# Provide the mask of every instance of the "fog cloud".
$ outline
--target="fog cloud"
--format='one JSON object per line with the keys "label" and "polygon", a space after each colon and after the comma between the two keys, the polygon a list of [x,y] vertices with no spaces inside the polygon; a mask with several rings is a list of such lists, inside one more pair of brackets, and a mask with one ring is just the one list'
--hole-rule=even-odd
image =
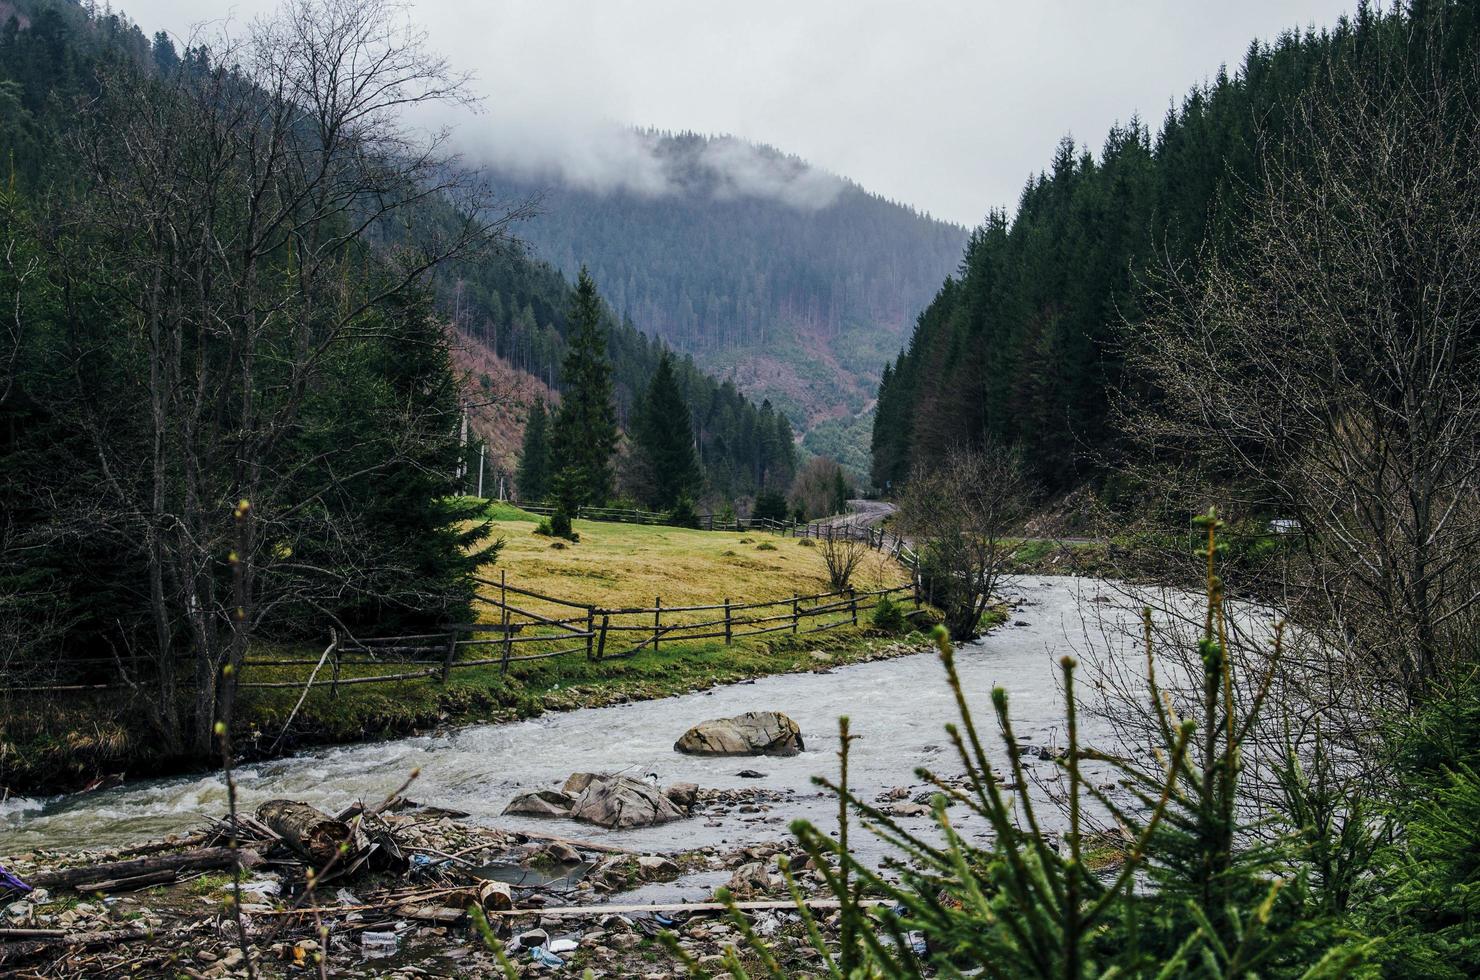
{"label": "fog cloud", "polygon": [[[586,187],[660,194],[672,191],[673,174],[628,127],[731,134],[797,154],[818,169],[786,170],[736,144],[719,143],[704,154],[718,193],[770,196],[813,207],[837,190],[830,173],[959,223],[976,224],[992,206],[1012,208],[1027,177],[1048,165],[1056,142],[1067,133],[1097,151],[1109,127],[1136,114],[1154,126],[1190,86],[1212,77],[1223,63],[1236,70],[1251,39],[1272,40],[1287,29],[1331,25],[1355,0],[1146,0],[1132,4],[1063,0],[943,0],[914,4],[890,0],[753,0],[742,4],[682,0],[407,0],[409,15],[427,31],[430,46],[476,76],[475,87],[488,103],[485,115],[458,120],[458,137],[471,156],[567,179]],[[193,22],[230,16],[242,20],[276,5],[277,0],[113,0],[147,29],[185,32]]]}
{"label": "fog cloud", "polygon": [[756,198],[774,200],[798,209],[813,210],[829,206],[849,184],[842,178],[797,158],[732,136],[692,137],[674,143],[659,131],[635,129],[604,120],[588,120],[577,130],[524,120],[502,121],[476,117],[458,126],[458,141],[468,163],[536,182],[544,181],[598,193],[621,192],[650,197],[681,193],[707,195],[716,199]]}

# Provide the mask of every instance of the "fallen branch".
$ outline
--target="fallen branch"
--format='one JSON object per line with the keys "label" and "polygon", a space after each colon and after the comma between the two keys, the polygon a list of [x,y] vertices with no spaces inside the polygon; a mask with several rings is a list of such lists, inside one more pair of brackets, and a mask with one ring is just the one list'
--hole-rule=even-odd
{"label": "fallen branch", "polygon": [[87,946],[110,945],[147,938],[149,934],[147,929],[138,926],[129,928],[92,932],[75,932],[54,936],[39,937],[0,944],[0,965],[40,955],[59,946]]}
{"label": "fallen branch", "polygon": [[630,849],[608,844],[576,839],[567,838],[554,835],[528,831],[512,831],[515,835],[530,839],[563,844],[579,850],[588,850],[600,853],[619,854],[629,855],[639,853]]}
{"label": "fallen branch", "polygon": [[[596,905],[535,908],[497,911],[491,914],[509,917],[524,915],[582,917],[611,914],[628,914],[650,912],[706,912],[725,912],[730,907],[721,902],[702,902],[698,903],[677,903],[646,905]],[[798,904],[793,900],[778,900],[741,901],[733,903],[734,908],[743,911],[755,911],[795,909]],[[835,899],[808,899],[803,903],[807,909],[834,910],[841,908],[841,902]],[[870,899],[855,903],[864,906],[889,904],[883,900]]]}
{"label": "fallen branch", "polygon": [[172,869],[165,869],[156,872],[90,883],[85,887],[88,892],[102,892],[106,893],[137,890],[158,885],[172,883],[177,880],[177,872]]}
{"label": "fallen branch", "polygon": [[229,867],[253,868],[262,863],[262,858],[254,851],[216,847],[191,850],[184,853],[143,858],[129,861],[112,862],[34,874],[28,879],[34,887],[60,887],[86,890],[87,883],[114,881],[168,870],[173,872],[214,870]]}

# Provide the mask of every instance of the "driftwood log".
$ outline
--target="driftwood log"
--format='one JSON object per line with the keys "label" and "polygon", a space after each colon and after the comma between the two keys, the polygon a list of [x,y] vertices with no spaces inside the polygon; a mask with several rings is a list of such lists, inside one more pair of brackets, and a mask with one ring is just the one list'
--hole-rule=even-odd
{"label": "driftwood log", "polygon": [[261,857],[253,850],[240,850],[224,847],[194,849],[177,854],[161,855],[125,861],[109,862],[34,874],[27,879],[35,887],[62,887],[85,890],[93,883],[113,883],[163,872],[204,871],[232,867],[252,868],[262,863]]}
{"label": "driftwood log", "polygon": [[348,823],[336,819],[306,803],[280,799],[264,802],[256,812],[257,819],[274,833],[292,851],[311,863],[321,868],[338,854],[342,845],[351,845],[352,831]]}
{"label": "driftwood log", "polygon": [[149,935],[148,930],[140,925],[122,929],[88,932],[67,932],[57,935],[21,939],[13,942],[0,942],[0,966],[48,953],[59,947],[91,946],[110,945],[143,939]]}

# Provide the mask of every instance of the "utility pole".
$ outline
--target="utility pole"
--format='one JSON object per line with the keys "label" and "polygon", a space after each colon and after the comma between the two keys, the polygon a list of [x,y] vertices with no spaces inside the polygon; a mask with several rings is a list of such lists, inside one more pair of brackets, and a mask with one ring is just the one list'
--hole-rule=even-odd
{"label": "utility pole", "polygon": [[480,444],[480,449],[479,468],[477,486],[477,495],[480,499],[484,496],[483,492],[484,478],[484,466],[486,451],[486,444]]}
{"label": "utility pole", "polygon": [[469,428],[469,421],[466,401],[461,404],[461,415],[459,440],[460,450],[458,463],[456,471],[456,479],[458,483],[458,496],[466,495],[467,455]]}

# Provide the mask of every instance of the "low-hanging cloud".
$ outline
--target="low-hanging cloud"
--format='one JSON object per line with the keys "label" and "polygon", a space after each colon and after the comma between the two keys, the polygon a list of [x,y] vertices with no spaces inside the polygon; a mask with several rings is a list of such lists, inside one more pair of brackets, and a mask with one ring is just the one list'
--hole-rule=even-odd
{"label": "low-hanging cloud", "polygon": [[702,194],[721,201],[745,198],[772,200],[802,210],[816,210],[832,205],[851,183],[799,158],[731,136],[678,135],[623,126],[604,120],[585,120],[578,124],[552,125],[549,120],[478,118],[458,124],[456,131],[468,163],[529,181],[550,183],[595,193],[624,193],[647,197]]}

